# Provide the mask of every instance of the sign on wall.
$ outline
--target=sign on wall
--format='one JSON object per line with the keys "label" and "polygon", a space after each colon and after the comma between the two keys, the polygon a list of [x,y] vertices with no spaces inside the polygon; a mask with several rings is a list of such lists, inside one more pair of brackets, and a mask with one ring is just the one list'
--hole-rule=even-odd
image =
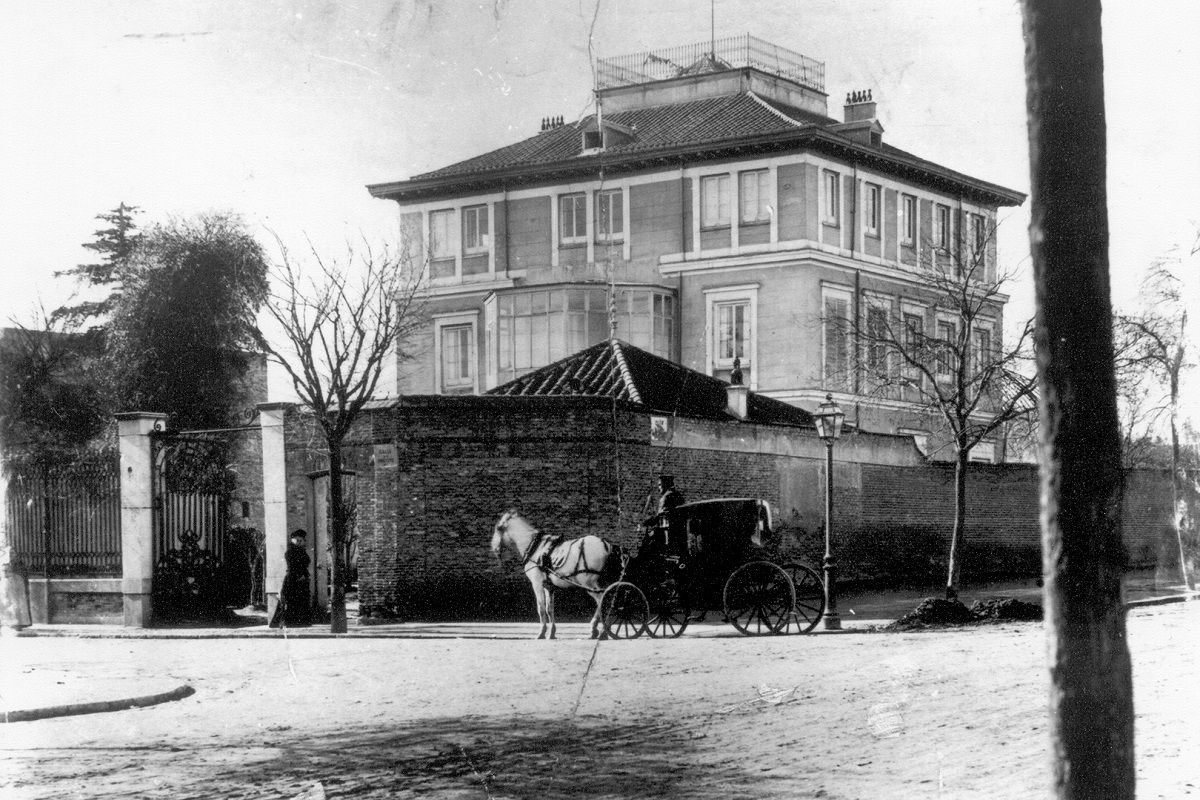
{"label": "sign on wall", "polygon": [[375,444],[373,450],[373,457],[374,465],[377,469],[382,468],[392,468],[396,467],[398,462],[396,444],[388,443],[386,444]]}
{"label": "sign on wall", "polygon": [[671,418],[664,416],[650,416],[650,436],[652,444],[666,444],[670,441],[671,427]]}

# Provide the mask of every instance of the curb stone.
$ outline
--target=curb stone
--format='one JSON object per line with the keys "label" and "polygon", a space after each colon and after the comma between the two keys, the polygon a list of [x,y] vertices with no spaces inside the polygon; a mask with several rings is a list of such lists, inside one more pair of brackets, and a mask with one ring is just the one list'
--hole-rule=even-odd
{"label": "curb stone", "polygon": [[184,684],[166,692],[112,700],[88,702],[0,712],[0,721],[5,723],[31,721],[64,716],[69,716],[116,711],[150,706],[182,699],[192,695],[195,691],[191,686]]}

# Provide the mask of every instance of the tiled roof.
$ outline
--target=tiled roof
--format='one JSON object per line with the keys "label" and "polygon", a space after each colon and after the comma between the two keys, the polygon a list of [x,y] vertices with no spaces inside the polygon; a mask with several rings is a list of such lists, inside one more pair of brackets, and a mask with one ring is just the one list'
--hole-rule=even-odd
{"label": "tiled roof", "polygon": [[[682,366],[617,339],[610,339],[488,391],[488,395],[513,396],[589,396],[610,397],[640,405],[652,411],[686,417],[728,421],[735,419],[726,411],[727,399],[726,382]],[[808,412],[780,401],[751,392],[748,401],[748,422],[776,425],[813,426],[813,418]]]}
{"label": "tiled roof", "polygon": [[[642,108],[605,115],[605,121],[637,130],[634,139],[625,143],[610,145],[604,150],[607,157],[646,152],[678,146],[704,144],[833,123],[832,119],[761,99],[749,92],[674,104]],[[415,180],[467,175],[510,167],[548,164],[571,159],[598,159],[598,155],[580,156],[582,128],[593,119],[589,117],[576,123],[562,125],[520,142],[411,178]]]}
{"label": "tiled roof", "polygon": [[916,170],[924,180],[1002,205],[1018,205],[1026,199],[1022,193],[970,177],[887,145],[866,145],[842,134],[836,120],[746,92],[604,114],[604,122],[632,134],[627,141],[612,141],[601,151],[581,152],[583,129],[594,129],[596,118],[591,116],[544,131],[523,141],[402,181],[368,185],[372,195],[406,201],[494,189],[528,180],[562,180],[572,176],[593,175],[602,167],[612,170],[637,169],[683,153],[689,158],[726,158],[748,147],[768,150],[807,147],[833,151],[841,157],[859,159],[863,164],[886,170]]}

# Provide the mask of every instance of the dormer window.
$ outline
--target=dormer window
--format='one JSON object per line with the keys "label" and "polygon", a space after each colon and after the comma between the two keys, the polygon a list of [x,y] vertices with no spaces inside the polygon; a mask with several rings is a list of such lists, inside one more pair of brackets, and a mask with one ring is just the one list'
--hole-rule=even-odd
{"label": "dormer window", "polygon": [[597,118],[593,116],[582,123],[581,128],[581,154],[588,155],[603,149],[622,145],[636,139],[636,128],[609,121],[605,121],[601,127]]}

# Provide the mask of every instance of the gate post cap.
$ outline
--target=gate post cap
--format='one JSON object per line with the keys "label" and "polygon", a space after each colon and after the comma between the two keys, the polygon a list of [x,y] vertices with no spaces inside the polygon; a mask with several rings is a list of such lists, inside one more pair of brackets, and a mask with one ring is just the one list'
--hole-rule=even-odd
{"label": "gate post cap", "polygon": [[119,436],[138,435],[144,435],[156,431],[166,431],[168,417],[166,413],[133,411],[134,412],[117,412],[114,416],[118,423],[118,432]]}

